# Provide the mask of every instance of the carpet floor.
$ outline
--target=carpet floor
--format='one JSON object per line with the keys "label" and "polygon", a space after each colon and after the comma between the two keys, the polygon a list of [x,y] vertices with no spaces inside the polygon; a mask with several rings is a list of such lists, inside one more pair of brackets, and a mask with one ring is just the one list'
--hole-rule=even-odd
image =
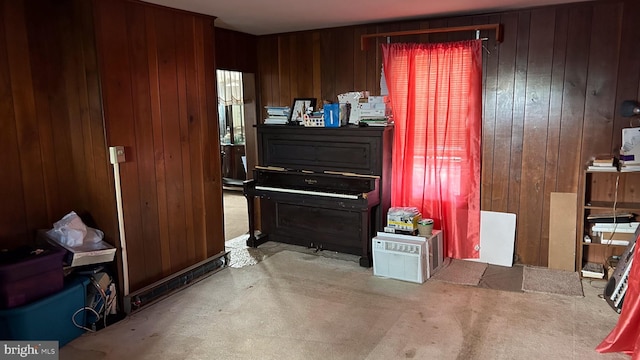
{"label": "carpet floor", "polygon": [[300,247],[277,251],[281,245],[268,242],[257,248],[267,257],[256,264],[239,268],[227,268],[96,333],[87,333],[61,349],[59,359],[72,360],[144,359],[155,360],[194,359],[303,359],[307,360],[448,359],[508,360],[515,359],[629,359],[623,354],[599,354],[594,349],[615,325],[618,316],[598,295],[601,291],[585,285],[585,298],[525,292],[498,291],[429,280],[423,285],[372,276],[371,269],[361,268],[356,261],[328,258],[324,251],[314,253]]}

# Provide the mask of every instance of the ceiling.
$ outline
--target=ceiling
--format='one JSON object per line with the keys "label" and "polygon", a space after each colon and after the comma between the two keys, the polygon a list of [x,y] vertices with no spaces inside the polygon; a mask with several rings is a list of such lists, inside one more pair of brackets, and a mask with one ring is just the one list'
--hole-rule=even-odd
{"label": "ceiling", "polygon": [[581,1],[585,0],[398,0],[394,2],[387,0],[348,1],[340,0],[306,1],[300,0],[145,0],[147,2],[208,15],[216,16],[215,27],[225,28],[255,35],[262,35],[360,24],[414,19],[419,18],[452,16],[461,14],[482,13]]}

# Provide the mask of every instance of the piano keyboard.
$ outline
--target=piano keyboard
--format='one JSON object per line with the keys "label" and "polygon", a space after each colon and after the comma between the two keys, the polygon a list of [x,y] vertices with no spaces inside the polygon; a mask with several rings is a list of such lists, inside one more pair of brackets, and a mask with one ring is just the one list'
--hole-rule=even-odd
{"label": "piano keyboard", "polygon": [[308,195],[317,196],[321,196],[337,198],[350,199],[360,199],[359,195],[355,195],[340,193],[332,193],[315,191],[294,189],[292,188],[282,188],[263,186],[255,186],[255,189],[258,190],[270,191],[288,193]]}

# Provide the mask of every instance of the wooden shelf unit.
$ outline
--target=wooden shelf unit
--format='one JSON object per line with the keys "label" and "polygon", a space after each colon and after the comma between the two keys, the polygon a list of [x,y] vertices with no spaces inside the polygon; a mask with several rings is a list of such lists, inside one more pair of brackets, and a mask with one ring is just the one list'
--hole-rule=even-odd
{"label": "wooden shelf unit", "polygon": [[[593,214],[613,214],[632,213],[640,216],[640,172],[621,172],[583,171],[582,198],[579,211],[578,227],[576,243],[576,271],[580,271],[586,262],[600,263],[606,266],[607,259],[614,255],[621,255],[625,249],[626,245],[612,245],[599,243],[600,239],[592,234],[587,217]],[[584,241],[585,235],[589,235],[593,242],[589,243]],[[634,235],[629,233],[630,238]]]}

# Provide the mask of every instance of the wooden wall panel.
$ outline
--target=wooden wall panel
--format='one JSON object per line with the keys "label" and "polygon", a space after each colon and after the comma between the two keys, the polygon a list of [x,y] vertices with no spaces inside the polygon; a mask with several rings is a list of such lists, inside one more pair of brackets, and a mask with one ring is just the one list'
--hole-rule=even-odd
{"label": "wooden wall panel", "polygon": [[213,18],[127,1],[94,1],[97,45],[101,71],[105,120],[108,144],[125,146],[127,161],[120,166],[123,195],[123,207],[130,273],[129,280],[133,291],[225,250],[222,221],[222,189],[219,158],[219,139],[217,127],[209,124],[217,124]]}
{"label": "wooden wall panel", "polygon": [[[79,97],[78,108],[72,112],[78,114],[82,122],[83,135],[81,142],[73,141],[74,151],[86,154],[84,166],[75,168],[76,179],[87,184],[88,192],[82,202],[80,212],[91,214],[96,227],[104,231],[106,240],[114,245],[118,243],[117,222],[114,189],[113,171],[109,161],[102,111],[102,99],[98,69],[98,63],[94,36],[93,9],[91,3],[83,0],[74,1],[74,13],[76,18],[81,20],[74,24],[74,36],[69,39],[72,44],[82,44],[82,49],[71,51],[69,56],[76,59],[76,64],[83,64],[74,68],[76,76],[81,86],[78,87]],[[74,140],[79,137],[75,135]]]}
{"label": "wooden wall panel", "polygon": [[11,75],[11,88],[16,128],[17,142],[19,150],[19,167],[11,170],[20,172],[22,177],[25,217],[28,229],[34,229],[47,223],[47,205],[44,182],[43,162],[55,160],[49,158],[50,154],[43,154],[40,141],[40,127],[38,121],[36,108],[30,57],[23,2],[19,1],[15,2],[5,1],[4,6],[5,11],[6,43],[8,58],[8,63]]}
{"label": "wooden wall panel", "polygon": [[[484,96],[485,102],[491,101],[495,102],[496,120],[494,132],[494,147],[492,148],[483,141],[483,161],[482,166],[483,170],[482,185],[481,195],[483,199],[482,207],[491,209],[498,212],[508,212],[509,198],[511,194],[509,178],[502,175],[509,173],[512,160],[512,124],[514,120],[514,104],[516,53],[516,48],[518,21],[518,13],[509,13],[501,16],[499,21],[505,31],[503,41],[498,47],[497,43],[491,51],[498,58],[496,88],[495,94],[485,90]],[[488,158],[491,153],[492,163],[487,165],[484,159]],[[487,134],[483,126],[483,135]]]}
{"label": "wooden wall panel", "polygon": [[[620,40],[618,79],[626,79],[617,83],[615,104],[618,106],[625,100],[640,99],[640,46],[632,46],[632,44],[640,44],[640,33],[637,26],[637,19],[633,17],[640,13],[640,2],[634,2],[626,3],[624,7],[622,22],[622,32]],[[639,125],[637,122],[634,124],[630,122],[628,118],[623,118],[619,111],[615,111],[613,121],[613,144],[612,148],[616,149],[621,146],[621,137],[614,135],[621,133],[621,129],[626,127]]]}
{"label": "wooden wall panel", "polygon": [[[582,169],[591,156],[615,152],[620,145],[620,129],[629,126],[628,119],[620,119],[617,108],[624,99],[636,100],[640,91],[640,49],[635,45],[640,35],[632,23],[640,16],[640,5],[632,0],[606,0],[520,10],[485,15],[361,25],[296,33],[297,38],[312,44],[320,56],[314,59],[313,70],[320,68],[320,89],[323,98],[331,99],[346,90],[368,90],[377,95],[379,89],[381,55],[380,44],[387,39],[371,39],[368,52],[359,51],[359,35],[368,33],[501,22],[504,32],[504,42],[495,45],[492,33],[486,33],[490,40],[485,44],[490,53],[484,53],[483,72],[484,88],[481,209],[490,211],[511,212],[517,214],[516,260],[526,264],[545,266],[548,260],[549,209],[551,192],[579,192]],[[278,66],[283,59],[273,59],[272,43],[288,38],[290,33],[258,37],[259,81],[273,83],[300,73],[302,65],[289,59],[286,67]],[[423,35],[406,38],[392,38],[391,42],[408,41],[454,41],[474,36],[456,33]],[[262,105],[287,105],[288,101],[279,97],[277,87],[262,85],[259,94]],[[288,53],[281,46],[277,55]],[[297,95],[288,88],[290,97]]]}
{"label": "wooden wall panel", "polygon": [[[497,102],[498,77],[497,74],[500,55],[500,48],[490,49],[492,46],[488,44],[484,44],[483,53],[483,67],[482,71],[483,81],[483,108],[482,149],[483,147],[481,166],[487,169],[491,169],[495,166],[501,166],[496,161],[495,157],[499,156],[497,147],[501,144],[495,143],[498,117]],[[500,193],[497,190],[494,194],[493,187],[492,177],[486,177],[481,179],[481,204],[487,203],[490,207],[494,198],[501,198],[508,194],[505,192]],[[475,24],[485,24],[489,21],[488,17],[479,17],[473,20]],[[501,21],[497,18],[496,22]],[[465,35],[460,33],[459,36]]]}
{"label": "wooden wall panel", "polygon": [[220,147],[220,134],[214,119],[218,119],[217,110],[217,100],[215,70],[215,55],[214,18],[200,18],[194,24],[196,41],[198,45],[195,49],[195,64],[199,74],[197,88],[198,92],[200,117],[193,116],[197,121],[191,121],[194,128],[199,128],[202,135],[200,142],[203,168],[203,181],[197,185],[202,186],[204,196],[200,199],[193,200],[200,203],[196,206],[202,206],[204,213],[204,217],[198,220],[203,222],[205,233],[205,241],[199,243],[200,253],[209,257],[224,251],[223,204],[222,181]]}
{"label": "wooden wall panel", "polygon": [[[2,200],[0,207],[0,248],[10,248],[24,243],[28,240],[30,231],[27,222],[20,160],[20,150],[18,142],[16,118],[13,105],[11,70],[9,64],[9,54],[7,44],[7,28],[9,23],[4,20],[9,16],[16,16],[6,9],[10,6],[15,6],[15,2],[5,1],[1,2],[0,15],[0,63],[0,167],[3,174],[0,185],[0,196]],[[26,31],[22,27],[19,31]]]}
{"label": "wooden wall panel", "polygon": [[540,264],[541,248],[542,229],[541,228],[544,196],[544,176],[546,168],[546,150],[548,137],[549,113],[549,100],[551,80],[551,69],[553,54],[555,13],[552,9],[531,11],[531,18],[528,63],[525,107],[520,204],[521,209],[527,209],[527,217],[520,217],[518,229],[518,239],[527,239],[527,241],[517,241],[516,252],[521,254],[523,262],[529,264]]}
{"label": "wooden wall panel", "polygon": [[329,30],[322,33],[320,41],[321,85],[321,100],[330,99],[337,95],[336,88],[336,76],[337,78],[336,69],[335,58],[337,55],[335,51],[336,35],[337,30]]}
{"label": "wooden wall panel", "polygon": [[545,155],[546,163],[544,175],[544,195],[542,211],[541,235],[539,263],[542,266],[548,266],[548,256],[554,253],[549,251],[550,241],[550,231],[545,231],[551,227],[551,194],[556,193],[557,180],[559,171],[558,166],[559,142],[561,126],[562,100],[562,91],[564,80],[564,73],[565,69],[568,17],[568,10],[565,8],[561,8],[556,12],[555,21],[553,55],[551,70],[551,80],[550,85],[548,127],[546,153]]}
{"label": "wooden wall panel", "polygon": [[119,243],[114,191],[113,171],[108,158],[108,145],[125,145],[128,161],[121,166],[132,291],[224,250],[222,219],[222,190],[217,127],[208,125],[216,123],[215,68],[213,18],[127,1],[42,0],[38,2],[1,0],[0,5],[0,139],[0,168],[3,174],[0,180],[0,248],[8,248],[32,242],[37,229],[48,228],[72,209],[81,215],[87,224],[105,231],[105,240],[115,245]]}
{"label": "wooden wall panel", "polygon": [[215,54],[216,68],[221,69],[239,71],[249,73],[257,73],[258,60],[257,55],[257,36],[221,28],[216,28],[215,33]]}
{"label": "wooden wall panel", "polygon": [[585,106],[585,117],[583,139],[583,148],[590,148],[590,152],[583,152],[582,162],[586,162],[591,153],[600,154],[612,154],[613,136],[613,120],[617,105],[615,101],[620,43],[620,34],[622,7],[621,3],[603,3],[594,5],[592,19],[588,70]]}
{"label": "wooden wall panel", "polygon": [[96,62],[92,14],[88,2],[71,0],[52,1],[4,1],[0,2],[0,15],[3,19],[0,29],[0,134],[0,167],[3,173],[0,183],[0,195],[4,199],[0,208],[0,247],[9,248],[32,242],[37,229],[51,228],[52,224],[70,211],[76,211],[88,225],[104,230],[106,242],[117,242],[113,189],[106,154]]}
{"label": "wooden wall panel", "polygon": [[[133,110],[134,141],[126,144],[135,144],[131,152],[134,159],[155,159],[154,144],[154,130],[149,124],[149,119],[153,119],[151,102],[150,62],[156,63],[157,59],[149,59],[147,46],[147,28],[154,25],[151,18],[148,23],[145,9],[141,7],[131,6],[125,9],[126,13],[123,19],[128,26],[127,47],[125,51],[129,51],[131,82],[131,99],[134,103]],[[138,268],[138,273],[133,276],[141,276],[142,281],[149,278],[156,279],[169,274],[169,268],[162,266],[162,260],[169,260],[165,244],[169,240],[169,236],[161,237],[160,223],[166,220],[166,211],[161,221],[159,210],[159,203],[164,197],[157,196],[162,190],[161,183],[156,176],[155,161],[139,161],[137,169],[137,182],[137,196],[139,200],[136,209],[140,217],[140,226],[138,236],[147,240],[133,243],[139,255],[143,254],[144,263],[130,265]],[[132,125],[115,122],[112,126],[120,126],[123,130],[128,128]],[[115,141],[110,139],[112,145],[119,145]],[[137,279],[129,277],[134,284]],[[165,249],[165,258],[161,257]]]}
{"label": "wooden wall panel", "polygon": [[[297,49],[297,44],[292,39],[295,35],[288,35],[286,36],[282,36],[278,38],[278,57],[277,55],[279,71],[277,72],[281,75],[278,77],[279,87],[279,95],[280,99],[292,99],[291,92],[291,85],[292,81],[295,82],[295,78],[292,74],[292,70],[294,67],[290,64],[296,62],[296,58],[292,59]],[[295,73],[297,76],[297,70]]]}
{"label": "wooden wall panel", "polygon": [[[530,11],[522,11],[518,13],[518,24],[516,32],[517,41],[515,45],[516,57],[514,79],[515,81],[513,95],[513,110],[511,130],[510,166],[509,173],[509,186],[508,207],[507,212],[517,214],[516,224],[518,232],[522,220],[519,215],[521,206],[520,201],[522,173],[523,153],[524,124],[526,96],[525,92],[527,80],[527,62],[529,50],[530,27],[531,15]],[[523,242],[527,241],[516,234],[516,249],[519,242]],[[516,261],[521,261],[521,254],[516,250],[515,257]],[[505,174],[500,174],[493,172],[496,176],[504,177]],[[488,173],[483,171],[481,177],[488,176]]]}

